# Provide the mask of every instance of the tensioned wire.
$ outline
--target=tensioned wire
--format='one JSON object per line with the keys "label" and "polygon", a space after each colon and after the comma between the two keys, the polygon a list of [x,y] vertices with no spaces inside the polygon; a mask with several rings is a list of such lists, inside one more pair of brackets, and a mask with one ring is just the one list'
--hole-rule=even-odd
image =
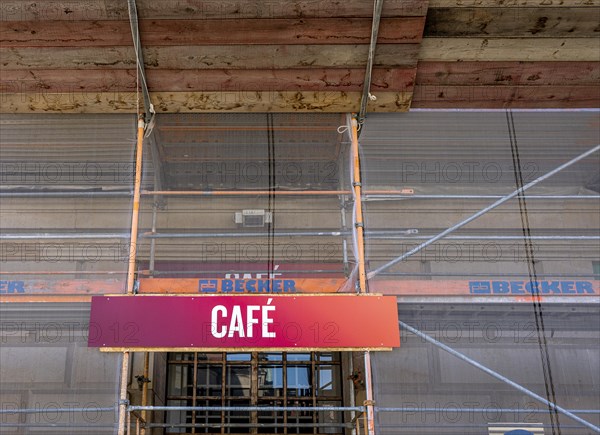
{"label": "tensioned wire", "polygon": [[[556,396],[551,368],[550,358],[544,323],[543,310],[537,278],[537,270],[536,270],[529,218],[526,201],[526,192],[523,190],[522,194],[517,196],[522,229],[524,240],[524,244],[530,284],[532,291],[532,302],[541,361],[546,397],[549,402],[556,403]],[[516,188],[520,189],[524,186],[522,169],[516,133],[512,110],[507,110],[506,115],[515,179]],[[550,423],[553,434],[561,434],[558,412],[556,409],[549,406]]]}

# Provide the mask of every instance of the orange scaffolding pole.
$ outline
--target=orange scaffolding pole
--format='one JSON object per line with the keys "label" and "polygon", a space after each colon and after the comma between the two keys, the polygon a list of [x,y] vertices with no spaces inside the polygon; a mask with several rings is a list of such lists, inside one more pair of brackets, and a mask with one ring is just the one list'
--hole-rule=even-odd
{"label": "orange scaffolding pole", "polygon": [[362,211],[362,201],[361,203],[362,191],[360,169],[360,162],[358,144],[358,124],[356,118],[352,116],[351,125],[351,146],[353,169],[353,187],[355,199],[355,229],[357,236],[358,254],[359,282],[359,289],[360,293],[367,293],[367,288],[364,251],[364,225]]}
{"label": "orange scaffolding pole", "polygon": [[133,294],[134,283],[136,263],[136,253],[138,232],[139,214],[141,190],[142,166],[144,127],[144,120],[140,117],[138,124],[135,171],[134,192],[132,211],[131,227],[130,246],[127,277],[127,294]]}
{"label": "orange scaffolding pole", "polygon": [[[351,145],[353,164],[353,186],[355,195],[355,212],[356,216],[355,229],[357,237],[359,280],[359,290],[361,294],[368,293],[365,262],[364,235],[364,224],[362,212],[362,188],[360,172],[360,162],[358,140],[358,123],[357,118],[353,116],[351,122]],[[365,372],[365,387],[366,399],[363,405],[366,407],[365,418],[365,435],[374,435],[374,425],[373,394],[370,351],[366,350],[364,354]]]}
{"label": "orange scaffolding pole", "polygon": [[[132,208],[131,231],[126,291],[128,295],[133,294],[135,275],[137,238],[138,232],[140,196],[141,190],[142,166],[144,127],[143,117],[141,115],[138,120],[135,173],[134,190],[134,195]],[[128,380],[130,352],[123,352],[121,371],[119,406],[118,435],[124,435],[129,426],[128,421],[127,385]]]}

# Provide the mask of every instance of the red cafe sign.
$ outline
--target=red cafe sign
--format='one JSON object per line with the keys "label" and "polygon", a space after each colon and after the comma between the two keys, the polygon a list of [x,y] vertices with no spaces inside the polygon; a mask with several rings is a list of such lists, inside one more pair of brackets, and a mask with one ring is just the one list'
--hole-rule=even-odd
{"label": "red cafe sign", "polygon": [[396,298],[375,295],[311,295],[277,296],[273,295],[257,296],[121,296],[93,296],[92,303],[88,346],[107,351],[117,351],[143,349],[154,350],[182,350],[201,349],[205,350],[274,349],[281,350],[336,349],[345,350],[388,349],[399,346],[399,333]]}

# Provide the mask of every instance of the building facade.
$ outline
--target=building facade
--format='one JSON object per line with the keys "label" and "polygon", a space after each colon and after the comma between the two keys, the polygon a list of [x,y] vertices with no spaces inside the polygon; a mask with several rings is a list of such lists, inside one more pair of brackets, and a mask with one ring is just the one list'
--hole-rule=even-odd
{"label": "building facade", "polygon": [[[360,184],[356,180],[351,117],[344,114],[159,114],[144,131],[138,224],[131,221],[136,209],[136,118],[126,114],[2,114],[1,119],[2,184],[0,305],[2,342],[1,361],[2,432],[9,434],[58,433],[118,433],[122,414],[128,431],[150,434],[188,433],[437,434],[505,433],[520,427],[535,433],[592,434],[600,423],[599,220],[598,111],[414,111],[407,114],[371,114],[359,131]],[[401,346],[381,351],[344,350],[335,344],[343,333],[334,322],[288,333],[329,337],[331,345],[301,350],[273,348],[167,348],[102,351],[87,344],[100,334],[90,318],[90,299],[112,294],[134,299],[157,295],[172,297],[255,296],[292,297],[362,293],[360,263],[365,266],[367,292],[396,298]],[[149,318],[167,334],[186,312],[165,308]],[[133,313],[112,329],[100,331],[117,340],[138,333]],[[375,336],[379,320],[376,316],[362,332]],[[131,258],[135,273],[131,295],[127,296]],[[364,310],[355,317],[357,322],[374,314]]]}

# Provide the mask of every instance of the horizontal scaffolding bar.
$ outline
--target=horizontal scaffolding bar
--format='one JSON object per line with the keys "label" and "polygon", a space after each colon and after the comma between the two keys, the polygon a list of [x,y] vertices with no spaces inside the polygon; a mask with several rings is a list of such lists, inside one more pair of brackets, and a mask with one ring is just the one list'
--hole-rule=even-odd
{"label": "horizontal scaffolding bar", "polygon": [[99,407],[76,408],[63,408],[47,407],[45,408],[36,408],[14,409],[0,409],[0,414],[35,414],[39,413],[60,412],[88,412],[92,411],[101,412],[116,412],[118,408],[116,407],[105,407],[97,408]]}
{"label": "horizontal scaffolding bar", "polygon": [[[116,427],[116,424],[109,425],[95,424],[51,423],[40,424],[38,423],[0,423],[0,428],[4,427],[9,428],[43,428],[47,427],[58,428],[105,428],[107,429]],[[477,428],[475,427],[489,428],[488,424],[454,425],[456,424],[434,425],[429,424],[411,425],[402,424],[402,428],[406,429],[411,428],[415,428],[420,429],[442,427],[446,428],[450,427],[454,429],[461,428]],[[221,427],[221,424],[216,424],[203,426],[188,424],[151,423],[145,425],[146,428],[161,428],[196,427]],[[586,430],[586,428],[578,426],[561,424],[561,429]],[[355,426],[350,423],[341,423],[339,424],[330,424],[329,427],[346,427],[351,428]],[[397,425],[377,424],[381,428],[393,428],[397,429]],[[553,426],[547,425],[538,425],[537,427],[550,428]],[[285,426],[294,427],[305,427],[292,424],[288,424]],[[510,422],[517,425],[520,422]],[[135,425],[132,421],[131,426]]]}
{"label": "horizontal scaffolding bar", "polygon": [[[466,408],[424,407],[415,408],[409,407],[402,407],[398,408],[390,407],[375,407],[375,412],[412,412],[419,413],[438,412],[443,411],[443,412],[466,413],[490,412],[511,413],[527,413],[525,414],[534,413],[543,414],[553,412],[548,409],[526,409],[504,408]],[[578,409],[568,410],[568,411],[575,414],[600,414],[600,410]]]}
{"label": "horizontal scaffolding bar", "polygon": [[140,193],[144,196],[266,196],[271,195],[294,196],[326,196],[349,195],[353,193],[349,190],[208,190],[186,191],[152,191],[144,190]]}
{"label": "horizontal scaffolding bar", "polygon": [[[329,237],[351,236],[351,231],[300,231],[278,232],[270,233],[266,232],[243,232],[221,233],[155,233],[147,232],[140,235],[141,237],[150,239],[163,238],[218,238],[241,237]],[[393,239],[412,240],[429,239],[433,236],[419,235],[415,235],[417,231],[412,230],[386,231],[368,230],[364,232],[369,238],[376,239]],[[453,240],[523,240],[526,236],[520,235],[504,236],[482,235],[456,235],[454,236],[448,236],[444,239]],[[574,235],[572,236],[531,236],[526,238],[532,240],[600,240],[600,236],[582,236]]]}
{"label": "horizontal scaffolding bar", "polygon": [[[277,237],[349,237],[352,233],[348,230],[322,230],[317,231],[245,232],[224,232],[220,233],[214,232],[159,233],[145,232],[140,234],[140,238],[151,239],[178,239],[187,238],[191,239],[206,238],[244,238]],[[71,239],[113,239],[128,238],[130,233],[4,233],[0,235],[0,240],[29,240],[33,239],[46,240]],[[530,240],[600,240],[600,236],[580,235],[546,235],[534,236],[512,235],[453,235],[444,237],[448,240],[522,240],[526,238]],[[409,230],[387,231],[369,230],[364,233],[371,239],[412,240],[428,240],[433,236],[423,235],[417,235],[418,230],[410,229]]]}
{"label": "horizontal scaffolding bar", "polygon": [[277,406],[129,406],[128,411],[207,411],[293,411],[329,411],[342,412],[349,411],[364,412],[366,408],[362,406],[347,407],[333,406],[297,406],[293,407]]}
{"label": "horizontal scaffolding bar", "polygon": [[[355,407],[331,407],[325,406],[317,407],[282,407],[272,406],[268,407],[256,406],[224,406],[192,407],[170,406],[129,406],[128,411],[132,412],[140,410],[169,411],[284,411],[330,411],[343,412],[347,411],[364,412],[366,408],[361,406]],[[433,412],[441,410],[451,412],[494,412],[517,413],[547,413],[552,412],[548,409],[530,409],[508,408],[465,408],[423,407],[374,407],[375,412]],[[103,407],[101,408],[89,407],[87,408],[42,408],[20,409],[0,409],[0,414],[32,414],[54,412],[87,412],[91,411],[102,412],[112,412],[118,409],[115,407]],[[567,411],[572,413],[581,414],[600,414],[600,410],[596,409],[575,409]]]}
{"label": "horizontal scaffolding bar", "polygon": [[53,239],[51,240],[60,239],[108,239],[129,238],[131,233],[5,233],[0,235],[0,240],[19,240],[42,239]]}
{"label": "horizontal scaffolding bar", "polygon": [[[260,196],[271,195],[294,196],[325,196],[352,195],[352,190],[298,190],[268,189],[266,190],[201,190],[179,191],[154,191],[144,190],[140,193],[144,196],[153,196],[157,195],[162,196]],[[399,190],[372,190],[368,192],[369,194],[386,195],[401,195],[404,197],[411,197],[414,192],[414,189],[403,189]]]}
{"label": "horizontal scaffolding bar", "polygon": [[149,239],[166,238],[205,238],[256,237],[328,237],[351,236],[351,231],[336,231],[326,230],[324,231],[299,231],[277,232],[270,232],[266,231],[262,232],[248,232],[214,233],[155,233],[147,232],[140,234],[140,237]]}
{"label": "horizontal scaffolding bar", "polygon": [[[576,235],[570,236],[527,236],[521,235],[505,236],[465,235],[455,235],[453,236],[446,236],[444,240],[525,240],[523,239],[532,240],[600,240],[600,236],[580,236]],[[434,236],[429,235],[403,236],[396,235],[391,232],[386,232],[368,231],[367,234],[370,238],[375,239],[412,240],[410,239],[421,240],[427,240]]]}
{"label": "horizontal scaffolding bar", "polygon": [[[284,196],[326,196],[349,195],[353,192],[346,190],[224,190],[184,190],[180,191],[162,190],[144,190],[140,193],[144,196],[162,195],[167,196],[261,196],[274,194]],[[458,195],[420,194],[402,193],[398,191],[370,190],[372,191],[363,191],[363,201],[376,201],[414,199],[500,199],[502,195]],[[120,198],[133,197],[133,192],[118,191],[110,192],[85,191],[77,192],[70,191],[68,192],[0,192],[0,198]],[[528,199],[539,200],[600,200],[600,195],[532,195],[528,196],[516,196]]]}
{"label": "horizontal scaffolding bar", "polygon": [[[352,195],[350,190],[278,190],[274,191],[266,190],[258,190],[246,191],[242,190],[226,191],[153,191],[145,190],[140,193],[144,196],[260,196],[273,194],[287,196],[325,196]],[[373,191],[363,191],[363,201],[418,199],[465,199],[469,200],[488,199],[501,199],[501,195],[476,195],[426,194],[397,193],[403,191],[388,191],[389,193],[376,193],[385,191],[371,190]],[[33,197],[37,198],[84,197],[132,197],[134,192],[126,191],[68,191],[66,192],[0,192],[0,198],[24,198]],[[600,195],[532,195],[523,197],[527,199],[538,200],[600,200]]]}
{"label": "horizontal scaffolding bar", "polygon": [[[485,428],[485,430],[477,433],[488,434],[489,432],[490,423],[476,424],[457,424],[449,423],[433,425],[435,424],[419,424],[407,425],[403,423],[402,425],[402,429],[421,429],[441,428],[445,429],[478,428]],[[581,430],[587,431],[588,429],[580,426],[560,424],[560,429]],[[391,428],[398,429],[398,424],[379,424],[379,428]],[[556,425],[554,426],[547,424],[536,425],[535,428],[544,428],[556,430]],[[529,422],[498,422],[495,424],[514,425],[526,424]],[[409,432],[398,432],[400,434]],[[410,432],[412,434],[416,432]]]}
{"label": "horizontal scaffolding bar", "polygon": [[72,197],[129,197],[133,196],[133,192],[125,191],[111,191],[107,192],[103,191],[77,191],[79,192],[70,191],[68,192],[0,192],[0,198],[26,198],[30,197],[39,198],[59,198],[63,197],[67,198]]}
{"label": "horizontal scaffolding bar", "polygon": [[284,427],[305,428],[329,428],[334,427],[353,428],[356,426],[351,423],[283,423],[222,423],[178,423],[152,423],[144,425],[147,428],[156,428],[160,427],[165,428],[219,428],[223,427],[234,428],[280,428]]}
{"label": "horizontal scaffolding bar", "polygon": [[[466,199],[470,200],[487,199],[500,199],[504,197],[500,195],[477,195],[427,194],[403,195],[383,195],[367,193],[363,195],[365,201],[386,200],[422,199]],[[537,200],[600,200],[600,195],[526,195],[518,195],[513,198],[521,198]]]}

